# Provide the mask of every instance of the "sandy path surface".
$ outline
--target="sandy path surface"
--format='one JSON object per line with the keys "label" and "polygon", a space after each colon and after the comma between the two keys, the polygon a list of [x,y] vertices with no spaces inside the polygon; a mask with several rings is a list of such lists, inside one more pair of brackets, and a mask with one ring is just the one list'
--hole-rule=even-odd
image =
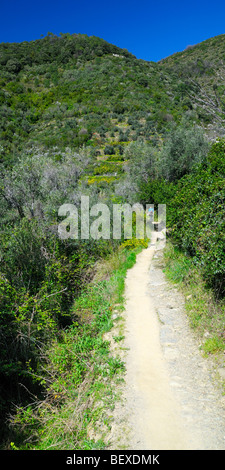
{"label": "sandy path surface", "polygon": [[125,294],[126,302],[123,352],[126,365],[125,383],[123,387],[123,401],[117,403],[115,411],[115,421],[111,431],[111,449],[171,450],[200,449],[225,449],[225,404],[221,391],[214,383],[212,376],[211,365],[201,354],[192,332],[189,328],[182,295],[166,281],[160,263],[164,242],[156,240],[157,234],[153,233],[152,241],[148,248],[139,254],[135,266],[127,272]]}

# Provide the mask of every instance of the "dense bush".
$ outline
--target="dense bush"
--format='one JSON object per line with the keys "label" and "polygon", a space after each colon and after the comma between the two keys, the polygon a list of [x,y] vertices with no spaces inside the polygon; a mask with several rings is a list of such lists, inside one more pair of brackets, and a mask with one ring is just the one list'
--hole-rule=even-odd
{"label": "dense bush", "polygon": [[98,258],[110,252],[112,246],[90,241],[68,240],[62,241],[57,237],[58,207],[65,202],[73,203],[79,206],[80,194],[78,187],[78,182],[89,162],[89,155],[84,151],[78,154],[71,151],[61,152],[56,148],[51,154],[38,149],[22,154],[14,166],[5,170],[1,181],[0,194],[1,209],[2,213],[0,238],[1,244],[0,254],[1,260],[0,287],[0,344],[1,348],[0,371],[1,384],[0,391],[1,429],[5,432],[5,414],[9,412],[12,402],[24,404],[29,400],[29,393],[40,393],[41,389],[30,373],[30,367],[36,373],[44,351],[60,333],[61,329],[73,322],[70,312],[72,304],[91,275],[89,271]]}
{"label": "dense bush", "polygon": [[[132,152],[130,160],[131,178],[128,195],[133,198],[131,185],[137,182],[136,191],[136,196],[142,204],[167,204],[167,227],[174,242],[189,256],[193,257],[209,286],[213,288],[217,296],[224,296],[225,290],[225,221],[224,217],[225,197],[225,183],[224,179],[225,171],[225,142],[221,140],[214,144],[201,163],[195,163],[186,175],[178,179],[178,175],[171,182],[163,178],[163,173],[151,174],[151,165],[147,165],[146,173],[142,173],[149,158],[149,152],[148,147],[141,145],[140,152],[134,153],[134,143],[127,151]],[[180,128],[177,135],[184,140],[187,135],[185,130],[182,136]],[[196,142],[203,142],[204,154],[207,147],[200,134],[200,140]],[[166,160],[165,162],[169,167],[172,163]],[[167,143],[161,152],[164,153]],[[137,162],[140,155],[140,163]],[[134,177],[137,172],[138,178]],[[159,168],[160,166],[160,155],[159,157]]]}
{"label": "dense bush", "polygon": [[174,181],[179,179],[186,174],[190,172],[193,166],[201,162],[205,157],[208,151],[209,146],[204,136],[204,134],[201,128],[191,126],[189,121],[184,120],[179,127],[173,127],[166,140],[161,155],[160,163],[162,176],[169,181]]}
{"label": "dense bush", "polygon": [[175,195],[169,202],[169,224],[171,228],[171,233],[174,240],[186,253],[194,257],[196,262],[202,271],[209,286],[213,287],[219,296],[225,295],[225,221],[224,217],[225,197],[225,184],[224,180],[225,170],[225,141],[218,141],[213,145],[205,162],[199,165],[191,174],[184,177],[177,183]]}

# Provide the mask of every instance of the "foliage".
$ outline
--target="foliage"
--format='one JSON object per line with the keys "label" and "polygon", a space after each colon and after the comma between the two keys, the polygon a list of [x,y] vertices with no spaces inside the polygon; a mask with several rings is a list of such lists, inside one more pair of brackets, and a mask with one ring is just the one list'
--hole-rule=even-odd
{"label": "foliage", "polygon": [[30,374],[40,383],[45,386],[45,397],[41,400],[36,397],[28,407],[19,407],[13,419],[12,425],[14,430],[20,430],[22,425],[24,430],[22,436],[15,432],[13,446],[20,449],[93,449],[105,447],[104,434],[109,428],[109,424],[103,429],[97,429],[103,437],[97,441],[91,440],[89,436],[90,425],[97,426],[99,418],[107,424],[107,410],[113,408],[116,397],[116,386],[124,370],[124,365],[119,358],[111,355],[108,342],[104,340],[103,333],[107,332],[114,324],[111,315],[114,304],[122,301],[122,297],[126,272],[135,262],[135,251],[125,250],[116,253],[118,267],[114,269],[114,254],[106,261],[108,273],[110,270],[110,277],[107,281],[102,280],[91,283],[83,291],[72,307],[71,313],[75,320],[72,325],[61,333],[60,340],[55,339],[45,353],[44,361],[39,365],[38,372],[30,367]]}
{"label": "foliage", "polygon": [[193,173],[183,178],[178,182],[175,195],[170,202],[169,218],[169,222],[171,229],[171,235],[178,245],[187,253],[194,257],[195,261],[202,271],[205,278],[209,285],[213,287],[218,295],[224,295],[225,283],[224,285],[225,271],[224,245],[225,241],[224,234],[224,221],[225,193],[224,178],[225,170],[224,163],[225,145],[224,141],[218,141],[213,145],[206,161],[198,166]]}
{"label": "foliage", "polygon": [[[49,34],[44,38],[31,42],[0,44],[0,243],[0,343],[1,347],[0,376],[1,440],[7,439],[9,417],[14,402],[19,410],[14,422],[18,431],[13,448],[17,448],[19,432],[23,430],[21,437],[42,448],[62,445],[70,448],[81,445],[85,448],[102,447],[103,442],[95,443],[87,439],[87,423],[103,412],[90,401],[90,390],[105,389],[98,377],[109,378],[122,369],[121,362],[108,357],[108,350],[101,334],[112,326],[110,296],[117,302],[122,302],[125,272],[135,261],[134,247],[141,250],[148,241],[131,239],[123,243],[118,252],[116,241],[60,240],[57,235],[59,205],[70,202],[79,208],[81,194],[89,195],[92,202],[103,201],[110,206],[115,202],[167,203],[167,223],[172,240],[188,257],[182,268],[175,268],[174,276],[184,281],[193,261],[214,293],[222,298],[224,290],[224,141],[217,142],[208,154],[209,141],[224,135],[224,34],[156,63],[139,60],[127,51],[98,38],[81,34]],[[109,256],[125,256],[124,263],[112,277],[110,286],[106,283],[84,290],[94,275],[97,262]],[[67,436],[69,417],[77,415]],[[31,396],[36,398],[37,407],[30,406]],[[217,344],[213,339],[207,347],[212,349]],[[75,415],[72,410],[77,398],[77,409]]]}
{"label": "foliage", "polygon": [[149,240],[147,239],[137,239],[133,238],[125,241],[121,244],[121,248],[132,249],[140,247],[145,248],[147,248]]}
{"label": "foliage", "polygon": [[204,280],[200,271],[194,262],[193,258],[186,256],[183,252],[179,250],[170,243],[168,243],[164,253],[165,271],[167,278],[172,282],[178,284],[185,296],[185,303],[186,309],[191,325],[198,334],[200,338],[202,351],[206,354],[216,353],[217,355],[220,353],[224,354],[225,344],[224,333],[224,318],[225,310],[224,299],[216,302],[214,298],[213,290],[208,288]]}
{"label": "foliage", "polygon": [[208,142],[204,139],[204,134],[201,128],[194,126],[193,128],[190,124],[190,121],[184,119],[182,123],[178,128],[172,128],[164,144],[162,151],[159,165],[161,171],[162,177],[169,181],[177,180],[191,171],[194,166],[204,160],[208,152],[209,146]]}
{"label": "foliage", "polygon": [[149,178],[152,180],[156,179],[158,170],[158,153],[156,149],[148,144],[146,144],[139,142],[134,142],[127,146],[124,153],[124,157],[129,161],[128,170],[131,179],[135,180],[137,184],[144,181],[145,183]]}

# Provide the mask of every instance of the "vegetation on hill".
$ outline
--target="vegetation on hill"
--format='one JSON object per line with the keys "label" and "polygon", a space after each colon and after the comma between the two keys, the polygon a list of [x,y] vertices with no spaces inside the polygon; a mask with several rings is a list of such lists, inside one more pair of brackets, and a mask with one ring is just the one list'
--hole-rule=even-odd
{"label": "vegetation on hill", "polygon": [[[0,44],[0,262],[0,389],[1,439],[3,448],[13,438],[15,448],[78,447],[105,446],[103,441],[97,444],[88,440],[87,423],[97,421],[98,407],[91,411],[91,404],[97,395],[102,398],[103,381],[97,382],[97,375],[107,378],[123,368],[120,362],[112,361],[101,333],[112,325],[111,313],[117,290],[121,295],[124,275],[123,262],[128,268],[136,257],[131,251],[138,243],[134,241],[125,243],[121,261],[120,240],[62,240],[57,236],[58,210],[63,203],[72,203],[79,207],[81,195],[89,195],[92,203],[99,201],[107,203],[110,208],[113,202],[167,203],[167,225],[172,242],[195,267],[212,295],[215,303],[224,301],[225,280],[224,199],[225,112],[224,89],[225,64],[224,35],[211,39],[156,63],[136,59],[132,54],[101,39],[79,34],[62,34],[58,37],[50,32],[45,38],[27,43]],[[114,260],[117,256],[121,262],[114,277],[112,268],[103,283],[91,285],[99,260]],[[86,418],[82,424],[78,415],[64,439],[60,440],[73,401],[77,399]],[[50,432],[50,428],[56,430],[56,440]]]}

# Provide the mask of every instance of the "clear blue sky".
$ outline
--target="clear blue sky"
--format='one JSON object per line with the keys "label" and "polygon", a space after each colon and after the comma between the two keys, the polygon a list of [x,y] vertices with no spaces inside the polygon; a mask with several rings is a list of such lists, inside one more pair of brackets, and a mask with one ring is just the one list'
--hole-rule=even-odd
{"label": "clear blue sky", "polygon": [[156,61],[160,59],[183,49],[188,45],[192,45],[214,36],[225,33],[225,0],[191,0],[187,1],[177,0],[166,1],[162,0],[103,0],[0,0],[0,42],[19,42],[39,39],[41,34],[46,35],[48,31],[58,35],[60,32],[67,33],[83,33],[100,37],[111,43],[128,50],[139,58]]}

